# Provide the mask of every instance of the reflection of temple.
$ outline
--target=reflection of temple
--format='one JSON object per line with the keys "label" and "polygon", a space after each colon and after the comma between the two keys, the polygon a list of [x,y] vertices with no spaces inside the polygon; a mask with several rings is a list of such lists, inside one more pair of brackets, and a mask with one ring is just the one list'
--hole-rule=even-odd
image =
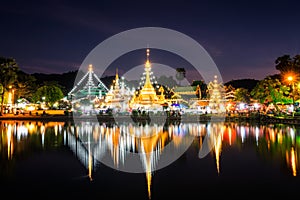
{"label": "reflection of temple", "polygon": [[147,182],[148,195],[150,199],[151,197],[151,190],[152,174],[155,169],[158,159],[157,155],[159,155],[164,147],[168,141],[168,132],[161,129],[157,134],[153,134],[152,136],[148,137],[142,137],[140,140],[140,151],[142,152],[141,157],[142,162],[145,170]]}
{"label": "reflection of temple", "polygon": [[140,90],[138,92],[131,100],[130,105],[130,107],[134,108],[143,107],[147,108],[152,107],[161,107],[161,106],[165,101],[164,96],[160,96],[160,98],[156,93],[156,91],[151,82],[150,78],[151,64],[149,60],[150,51],[151,50],[147,49],[147,60],[145,64],[144,71],[145,69],[145,82],[143,88]]}
{"label": "reflection of temple", "polygon": [[120,168],[124,166],[126,158],[130,152],[139,154],[141,165],[145,171],[147,184],[148,195],[151,199],[151,185],[152,175],[156,168],[161,152],[170,140],[170,133],[161,125],[157,125],[151,126],[147,125],[144,127],[136,126],[129,124],[112,127],[104,126],[100,126],[96,123],[92,123],[86,122],[76,129],[80,132],[80,142],[76,142],[77,138],[74,136],[75,132],[74,132],[68,136],[69,140],[68,144],[72,150],[76,152],[76,154],[88,170],[89,177],[92,179],[92,173],[98,161],[101,161],[103,157],[107,154],[112,158],[115,167]]}
{"label": "reflection of temple", "polygon": [[[168,128],[159,125],[143,126],[142,127],[131,124],[126,124],[118,126],[108,126],[108,124],[91,123],[86,121],[81,124],[68,124],[64,122],[47,122],[4,120],[0,125],[1,134],[0,141],[0,151],[2,158],[0,168],[3,173],[3,167],[7,170],[7,163],[13,159],[18,162],[18,157],[32,151],[32,145],[35,145],[36,151],[54,147],[68,146],[74,154],[88,170],[88,176],[92,179],[92,172],[96,171],[99,166],[97,162],[107,153],[112,157],[114,164],[122,166],[126,161],[127,151],[140,153],[139,158],[146,173],[148,191],[150,196],[150,189],[152,176],[159,159],[162,157],[165,145],[171,140],[178,146],[184,142],[183,135],[188,134],[199,138],[200,147],[202,147],[201,139],[209,137],[212,146],[212,153],[216,160],[216,167],[219,174],[220,170],[220,161],[222,149],[224,153],[229,154],[228,148],[239,148],[237,152],[243,154],[243,150],[246,144],[255,150],[262,156],[270,161],[279,159],[293,176],[299,176],[300,156],[299,136],[295,127],[287,125],[275,125],[270,126],[247,124],[241,124],[233,122],[227,123],[213,123],[209,124],[193,123],[183,123],[179,125],[168,125]],[[145,137],[134,137],[138,135]]]}
{"label": "reflection of temple", "polygon": [[222,122],[218,122],[220,123],[214,123],[210,124],[207,131],[209,132],[208,136],[210,141],[209,142],[211,146],[212,150],[213,155],[214,154],[216,160],[216,166],[218,174],[220,173],[220,160],[222,148],[222,142],[224,134],[224,123]]}
{"label": "reflection of temple", "polygon": [[104,102],[104,106],[108,107],[109,108],[116,108],[122,111],[125,111],[128,106],[129,101],[132,96],[132,91],[128,90],[130,89],[125,86],[124,80],[120,79],[122,80],[120,81],[118,73],[118,71],[116,71],[116,75],[112,85],[111,86],[108,92],[105,97]]}

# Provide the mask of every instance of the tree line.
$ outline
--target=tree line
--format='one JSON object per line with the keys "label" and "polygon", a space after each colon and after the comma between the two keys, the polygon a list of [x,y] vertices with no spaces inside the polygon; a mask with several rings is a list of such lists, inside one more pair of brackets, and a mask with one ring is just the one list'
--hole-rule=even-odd
{"label": "tree line", "polygon": [[[296,83],[299,83],[300,71],[300,55],[296,55],[292,57],[289,55],[284,55],[277,58],[274,63],[276,68],[279,72],[279,74],[272,75],[268,75],[262,80],[237,80],[231,81],[225,84],[228,88],[231,84],[235,90],[236,101],[242,101],[250,103],[251,99],[257,100],[261,103],[275,102],[290,103],[292,99],[300,99],[300,89]],[[24,98],[35,104],[40,101],[44,101],[50,107],[57,101],[63,98],[73,84],[66,87],[58,83],[58,79],[62,77],[39,74],[27,74],[20,70],[18,64],[14,58],[10,58],[0,57],[0,91],[1,115],[3,112],[3,107],[7,101],[6,96],[14,88],[14,99]],[[75,79],[76,72],[65,74],[67,83],[74,83],[69,79]],[[208,96],[205,93],[206,84],[202,82],[200,85],[202,94],[199,94],[202,98]],[[287,80],[288,75],[289,76],[293,77],[292,80]],[[190,85],[196,85],[200,83],[195,82]]]}
{"label": "tree line", "polygon": [[261,103],[276,103],[289,104],[294,103],[294,100],[300,99],[300,85],[299,81],[300,73],[300,55],[295,55],[293,58],[289,55],[284,55],[277,58],[274,63],[275,67],[280,73],[272,75],[268,75],[263,79],[258,81],[253,89],[249,90],[242,87],[237,88],[235,93],[236,95],[236,100],[240,101],[249,102],[253,99],[257,100]]}
{"label": "tree line", "polygon": [[65,97],[62,91],[63,87],[55,82],[50,81],[46,81],[42,83],[37,83],[36,79],[33,75],[27,74],[20,70],[18,64],[14,58],[10,58],[0,57],[0,99],[1,109],[0,114],[2,115],[4,111],[4,106],[8,100],[8,94],[13,92],[13,97],[12,97],[14,101],[21,98],[24,98],[33,103],[44,101],[48,105],[46,106],[52,107],[55,102]]}

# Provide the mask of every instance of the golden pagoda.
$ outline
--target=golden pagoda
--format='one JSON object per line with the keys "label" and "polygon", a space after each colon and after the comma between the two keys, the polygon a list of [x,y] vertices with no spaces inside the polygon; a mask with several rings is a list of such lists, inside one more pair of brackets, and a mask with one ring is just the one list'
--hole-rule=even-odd
{"label": "golden pagoda", "polygon": [[154,107],[160,107],[165,101],[165,99],[163,95],[158,96],[156,93],[156,91],[151,82],[150,79],[151,64],[149,59],[150,51],[151,50],[147,49],[147,58],[146,62],[144,66],[145,76],[145,82],[143,88],[131,99],[130,106],[133,107],[147,107],[145,108]]}

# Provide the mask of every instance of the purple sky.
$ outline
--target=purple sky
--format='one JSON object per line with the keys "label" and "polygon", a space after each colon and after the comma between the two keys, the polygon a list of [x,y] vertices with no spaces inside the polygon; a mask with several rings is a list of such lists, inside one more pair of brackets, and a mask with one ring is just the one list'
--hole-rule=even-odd
{"label": "purple sky", "polygon": [[[224,83],[231,80],[245,78],[262,79],[268,75],[272,75],[279,72],[275,69],[275,61],[277,57],[287,54],[293,56],[300,53],[300,28],[299,24],[300,18],[299,5],[298,1],[216,1],[212,0],[204,1],[121,1],[67,1],[12,1],[1,2],[0,11],[0,21],[1,27],[0,36],[0,56],[9,57],[14,57],[22,70],[28,73],[62,73],[78,69],[89,52],[104,40],[117,33],[134,28],[151,26],[168,28],[179,31],[195,39],[208,51],[218,67],[223,77]],[[144,58],[136,58],[143,61]]]}

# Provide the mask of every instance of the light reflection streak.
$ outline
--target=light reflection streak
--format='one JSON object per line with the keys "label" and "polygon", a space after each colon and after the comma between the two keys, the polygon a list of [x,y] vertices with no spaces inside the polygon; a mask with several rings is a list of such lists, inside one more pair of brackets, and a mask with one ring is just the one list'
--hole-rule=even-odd
{"label": "light reflection streak", "polygon": [[[126,159],[127,151],[136,152],[145,152],[145,157],[140,159],[145,167],[146,172],[152,172],[152,173],[146,175],[148,181],[148,179],[155,169],[155,165],[152,163],[157,163],[162,150],[169,140],[173,140],[176,147],[179,147],[183,141],[181,140],[185,134],[189,134],[199,137],[199,148],[202,148],[203,138],[206,136],[211,137],[211,143],[216,161],[216,167],[219,174],[220,172],[220,159],[223,143],[227,143],[231,146],[234,145],[238,141],[245,142],[246,137],[253,137],[256,145],[257,146],[261,145],[258,140],[266,140],[266,148],[270,149],[273,143],[277,143],[281,144],[284,140],[283,137],[289,137],[288,133],[281,130],[274,129],[274,127],[270,126],[266,129],[264,129],[260,126],[250,127],[246,125],[240,126],[236,124],[228,124],[224,125],[224,123],[216,124],[190,124],[169,125],[167,131],[162,131],[162,127],[156,125],[147,127],[146,131],[142,128],[131,124],[125,125],[121,125],[118,127],[108,127],[104,125],[100,125],[97,129],[100,130],[93,133],[95,141],[94,140],[94,145],[99,145],[103,148],[91,148],[93,157],[97,160],[101,160],[101,155],[104,155],[103,151],[111,151],[111,156],[116,167],[118,167],[120,164],[125,165]],[[137,131],[137,135],[140,136],[144,134],[145,136],[152,135],[151,131],[155,132],[157,131],[160,133],[148,141],[142,139],[136,140],[141,137],[135,137],[135,131]],[[152,152],[155,151],[155,156],[151,156],[147,154]],[[299,166],[297,165],[291,165],[291,169],[294,166]],[[164,138],[160,136],[165,135]],[[125,134],[127,132],[130,134]]]}
{"label": "light reflection streak", "polygon": [[256,127],[255,130],[255,134],[256,144],[258,147],[259,135],[259,131],[260,133],[259,127]]}
{"label": "light reflection streak", "polygon": [[297,159],[296,153],[293,147],[292,146],[291,153],[291,164],[293,175],[294,176],[298,175],[297,174],[297,164],[296,157]]}
{"label": "light reflection streak", "polygon": [[88,145],[88,154],[89,152],[88,159],[88,175],[91,181],[92,179],[93,181],[92,174],[92,155],[91,150],[90,137],[90,133],[88,136],[89,140]]}
{"label": "light reflection streak", "polygon": [[[16,154],[16,149],[21,153],[24,148],[24,141],[29,140],[29,136],[31,135],[40,134],[41,136],[41,144],[43,147],[45,138],[45,132],[47,128],[55,128],[51,125],[45,126],[44,124],[40,122],[24,121],[14,121],[6,120],[1,122],[0,127],[2,135],[0,136],[3,138],[1,143],[0,144],[0,153],[5,149],[6,158],[9,160],[13,159],[15,152]],[[62,122],[57,122],[61,127]],[[62,130],[63,129],[57,133],[59,134]]]}
{"label": "light reflection streak", "polygon": [[290,128],[289,129],[291,138],[294,143],[295,140],[295,133],[294,129]]}
{"label": "light reflection streak", "polygon": [[19,141],[23,138],[21,137],[27,137],[28,133],[28,129],[26,127],[22,122],[20,126],[19,124],[17,127],[16,133],[17,131],[17,141]]}
{"label": "light reflection streak", "polygon": [[42,136],[42,144],[43,148],[45,144],[44,140],[45,142],[45,129],[46,129],[43,123],[40,127],[40,132]]}
{"label": "light reflection streak", "polygon": [[243,126],[240,127],[241,135],[242,142],[243,144],[246,136],[245,131],[245,127]]}
{"label": "light reflection streak", "polygon": [[215,154],[216,160],[216,162],[218,174],[220,173],[220,157],[222,145],[222,141],[221,134],[218,134],[216,137],[214,147]]}
{"label": "light reflection streak", "polygon": [[8,159],[11,159],[13,154],[13,145],[14,147],[13,140],[13,134],[11,124],[8,124],[7,129],[7,145],[8,143],[7,148],[7,155]]}

